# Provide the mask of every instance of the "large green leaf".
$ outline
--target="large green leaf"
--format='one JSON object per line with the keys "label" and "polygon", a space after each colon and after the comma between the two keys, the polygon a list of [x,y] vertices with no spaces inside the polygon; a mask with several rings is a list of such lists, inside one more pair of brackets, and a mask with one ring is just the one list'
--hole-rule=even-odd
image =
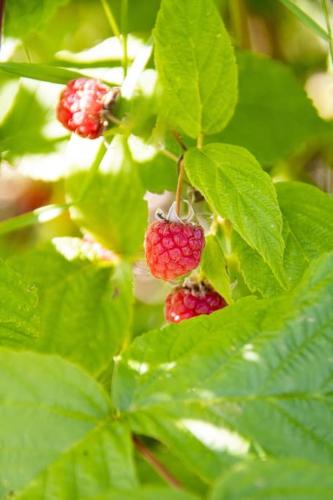
{"label": "large green leaf", "polygon": [[[121,138],[116,136],[98,167],[95,171],[79,170],[73,173],[69,178],[67,184],[67,193],[69,198],[74,204],[71,214],[75,221],[82,227],[90,232],[105,245],[118,253],[131,257],[135,256],[142,250],[144,234],[148,216],[146,203],[143,199],[144,191],[135,165],[131,157],[126,142]],[[83,194],[82,186],[87,186]]]}
{"label": "large green leaf", "polygon": [[164,500],[198,500],[198,497],[184,491],[178,490],[173,489],[165,487],[159,487],[149,486],[147,487],[138,488],[127,491],[122,491],[110,490],[110,492],[104,495],[101,495],[94,497],[94,500],[128,500],[126,499],[135,500],[157,500],[155,499]]}
{"label": "large green leaf", "polygon": [[132,444],[128,430],[120,422],[108,423],[99,426],[89,433],[68,451],[63,454],[35,479],[29,485],[18,497],[22,500],[50,499],[55,498],[59,500],[79,499],[89,497],[94,497],[114,489],[126,490],[122,493],[124,498],[129,494],[128,490],[137,486],[137,482],[132,455]]}
{"label": "large green leaf", "polygon": [[[16,157],[26,154],[41,153],[49,153],[54,151],[59,141],[55,138],[51,139],[44,134],[43,130],[46,126],[54,117],[54,109],[43,105],[38,98],[38,88],[30,89],[21,84],[13,100],[11,108],[4,118],[0,126],[0,149],[8,161],[12,160]],[[33,120],[30,119],[33,115]]]}
{"label": "large green leaf", "polygon": [[0,261],[0,345],[4,345],[18,347],[32,345],[39,333],[38,297],[36,288],[28,284],[21,275],[17,273],[9,266],[4,262]]}
{"label": "large green leaf", "polygon": [[214,488],[211,496],[211,500],[263,500],[330,500],[333,496],[333,468],[330,466],[325,466],[303,461],[289,460],[279,460],[281,461],[257,462],[242,463],[236,466],[224,475]]}
{"label": "large green leaf", "polygon": [[326,252],[333,249],[333,197],[324,193],[314,186],[299,182],[286,182],[276,184],[279,202],[283,215],[288,222],[291,231],[301,248],[307,259],[311,259],[316,257],[321,253]]}
{"label": "large green leaf", "polygon": [[124,353],[116,371],[113,393],[117,407],[126,414],[135,430],[158,438],[170,447],[192,467],[209,480],[216,476],[223,460],[247,454],[249,443],[263,455],[282,457],[300,457],[323,463],[333,461],[333,437],[331,418],[333,408],[332,393],[333,368],[331,361],[333,354],[333,252],[313,263],[299,285],[293,292],[275,299],[258,300],[247,298],[209,316],[203,316],[151,332],[136,339],[128,352]]}
{"label": "large green leaf", "polygon": [[320,119],[300,84],[296,79],[289,68],[280,63],[254,54],[243,53],[238,55],[239,72],[239,101],[234,116],[221,136],[222,141],[243,146],[250,150],[262,164],[270,164],[281,158],[285,157],[301,146],[309,139],[325,134],[333,134],[332,125]]}
{"label": "large green leaf", "polygon": [[35,348],[45,352],[59,354],[82,365],[93,374],[98,375],[111,364],[113,357],[120,349],[128,337],[131,322],[132,306],[131,274],[126,265],[110,266],[102,266],[89,257],[89,245],[76,238],[57,238],[44,247],[13,258],[11,262],[26,278],[37,286],[40,297],[41,323],[42,334]]}
{"label": "large green leaf", "polygon": [[1,349],[0,356],[0,496],[6,498],[9,493],[24,486],[32,479],[72,446],[75,445],[91,431],[110,418],[111,410],[109,398],[93,379],[80,369],[58,357],[26,352],[17,352]]}
{"label": "large green leaf", "polygon": [[42,2],[39,0],[11,0],[6,2],[5,19],[5,33],[7,36],[18,37],[24,37],[32,31],[36,30],[38,26],[50,19],[57,9],[61,6],[66,4],[69,0],[43,0]]}
{"label": "large green leaf", "polygon": [[284,246],[282,235],[282,218],[277,201],[276,193],[271,179],[262,169],[254,157],[246,150],[237,146],[221,144],[210,144],[200,149],[190,149],[185,156],[186,172],[191,182],[204,196],[215,212],[230,220],[236,230],[248,244],[260,254],[280,280],[283,280],[282,265]]}
{"label": "large green leaf", "polygon": [[237,74],[233,51],[230,40],[215,6],[212,0],[162,0],[154,34],[155,38],[155,58],[164,94],[162,113],[166,113],[167,119],[172,126],[181,128],[187,135],[194,138],[202,134],[209,134],[216,133],[222,129],[230,119],[233,113],[237,96]]}
{"label": "large green leaf", "polygon": [[[284,256],[284,266],[288,286],[293,287],[300,279],[310,261],[325,252],[333,250],[333,224],[332,220],[333,208],[333,198],[313,186],[298,182],[276,183],[279,203],[283,214],[284,225],[283,234],[286,246]],[[252,292],[260,292],[263,296],[275,295],[282,292],[282,288],[267,265],[258,253],[247,245],[235,232],[232,239],[233,250],[240,261],[240,267],[246,283]]]}

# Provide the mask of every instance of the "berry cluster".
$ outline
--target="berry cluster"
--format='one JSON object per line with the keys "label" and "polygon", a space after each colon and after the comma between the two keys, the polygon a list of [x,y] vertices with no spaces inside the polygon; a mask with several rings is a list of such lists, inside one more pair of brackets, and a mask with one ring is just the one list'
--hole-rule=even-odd
{"label": "berry cluster", "polygon": [[[149,227],[146,233],[145,242],[146,259],[152,275],[160,279],[171,281],[187,274],[195,269],[199,265],[205,241],[203,228],[199,225],[163,217],[162,220],[155,221]],[[209,314],[225,306],[226,302],[219,294],[203,283],[190,285],[188,281],[183,287],[177,286],[167,297],[165,305],[165,317],[168,322],[175,323],[203,314]]]}
{"label": "berry cluster", "polygon": [[[169,216],[173,213],[171,209],[167,217],[163,217],[150,225],[146,233],[145,242],[146,259],[152,275],[162,280],[171,281],[186,275],[195,269],[199,265],[205,241],[203,228],[199,225],[181,221],[178,217]],[[57,110],[58,120],[68,129],[85,138],[94,139],[102,135],[105,129],[110,123],[112,109],[119,94],[119,88],[111,89],[97,80],[84,78],[79,78],[68,83],[61,95]],[[187,284],[182,287],[176,287],[172,293],[167,297],[165,307],[165,314],[167,321],[175,323],[202,314],[208,314],[225,306],[225,301],[219,294],[203,283],[192,285]],[[110,255],[98,247],[98,254],[102,259],[109,260]]]}

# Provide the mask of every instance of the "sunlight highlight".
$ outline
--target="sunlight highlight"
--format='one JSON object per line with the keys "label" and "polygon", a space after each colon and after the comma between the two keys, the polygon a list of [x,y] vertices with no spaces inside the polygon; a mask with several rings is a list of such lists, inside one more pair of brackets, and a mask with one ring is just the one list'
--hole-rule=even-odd
{"label": "sunlight highlight", "polygon": [[259,363],[260,357],[253,349],[254,349],[252,344],[245,344],[242,350],[242,357],[247,361]]}
{"label": "sunlight highlight", "polygon": [[224,451],[236,456],[245,455],[248,451],[249,447],[249,443],[236,433],[224,428],[219,427],[207,422],[199,420],[189,420],[185,419],[178,422],[194,435],[199,441],[212,450],[217,451]]}

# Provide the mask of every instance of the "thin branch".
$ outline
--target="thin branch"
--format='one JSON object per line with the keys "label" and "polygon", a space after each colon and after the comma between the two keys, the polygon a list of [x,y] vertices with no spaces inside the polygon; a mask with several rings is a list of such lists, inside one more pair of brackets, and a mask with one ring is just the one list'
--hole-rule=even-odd
{"label": "thin branch", "polygon": [[121,39],[121,34],[115,18],[113,14],[112,10],[107,0],[100,0],[103,7],[104,11],[113,33],[117,38]]}
{"label": "thin branch", "polygon": [[183,157],[181,157],[178,162],[179,167],[179,171],[177,187],[176,194],[176,213],[178,217],[180,216],[181,206],[181,197],[182,193],[183,185],[185,170],[184,165],[184,161]]}
{"label": "thin branch", "polygon": [[124,78],[126,77],[128,69],[128,34],[127,36],[128,28],[128,0],[122,0],[121,3],[121,29],[122,35],[123,55],[123,59],[122,63],[124,72]]}
{"label": "thin branch", "polygon": [[5,0],[0,0],[0,49],[2,45],[3,25],[5,9]]}
{"label": "thin branch", "polygon": [[133,442],[137,450],[142,456],[152,467],[168,484],[174,488],[178,489],[182,489],[182,485],[166,468],[154,455],[137,436],[133,436]]}
{"label": "thin branch", "polygon": [[184,152],[185,151],[188,149],[181,136],[178,132],[174,130],[173,132],[172,130],[172,134]]}
{"label": "thin branch", "polygon": [[168,158],[178,163],[179,158],[174,154],[168,150],[164,149],[159,149],[158,152]]}
{"label": "thin branch", "polygon": [[330,19],[330,14],[328,2],[327,0],[322,0],[322,7],[324,15],[326,22],[327,30],[329,38],[328,42],[331,59],[331,65],[333,65],[333,44],[332,29]]}

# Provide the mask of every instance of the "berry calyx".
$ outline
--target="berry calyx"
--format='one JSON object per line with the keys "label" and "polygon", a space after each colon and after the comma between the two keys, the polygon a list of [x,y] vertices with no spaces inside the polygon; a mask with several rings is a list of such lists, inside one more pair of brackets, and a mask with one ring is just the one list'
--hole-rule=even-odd
{"label": "berry calyx", "polygon": [[119,88],[111,89],[102,83],[93,79],[80,78],[69,82],[63,91],[62,91],[57,109],[57,118],[67,129],[85,138],[94,139],[102,135],[108,124],[107,114],[111,112],[112,107],[119,94]]}
{"label": "berry calyx", "polygon": [[167,296],[165,304],[165,319],[171,323],[177,323],[190,318],[204,314],[207,315],[217,310],[224,308],[227,304],[223,297],[221,296],[209,286],[201,283],[200,285],[177,287]]}
{"label": "berry calyx", "polygon": [[152,275],[157,278],[169,281],[185,275],[197,267],[200,261],[202,251],[205,243],[203,229],[199,224],[186,223],[179,221],[160,220],[152,223],[147,230],[145,238],[145,247],[146,259]]}

